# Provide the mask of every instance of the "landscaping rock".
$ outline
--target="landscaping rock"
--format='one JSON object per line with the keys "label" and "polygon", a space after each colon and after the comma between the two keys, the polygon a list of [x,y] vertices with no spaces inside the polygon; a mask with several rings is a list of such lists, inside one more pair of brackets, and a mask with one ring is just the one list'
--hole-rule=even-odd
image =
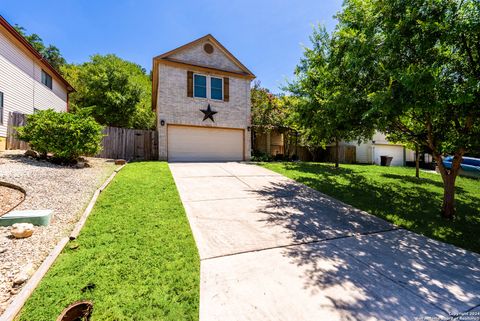
{"label": "landscaping rock", "polygon": [[16,287],[15,288],[11,288],[9,292],[11,295],[15,295],[19,293],[17,292],[20,292],[20,288]]}
{"label": "landscaping rock", "polygon": [[115,165],[122,165],[126,164],[126,160],[122,159],[116,159],[115,161]]}
{"label": "landscaping rock", "polygon": [[12,225],[11,233],[14,237],[18,239],[22,238],[26,238],[30,237],[33,233],[34,232],[34,228],[33,224],[27,223],[17,223]]}
{"label": "landscaping rock", "polygon": [[18,273],[13,282],[14,286],[16,286],[20,285],[24,283],[32,276],[35,271],[34,265],[31,263],[29,263],[23,267],[19,273]]}
{"label": "landscaping rock", "polygon": [[75,166],[75,167],[80,169],[85,168],[86,163],[84,162],[79,161]]}
{"label": "landscaping rock", "polygon": [[38,152],[37,152],[33,150],[27,150],[24,155],[28,157],[38,158],[39,156]]}
{"label": "landscaping rock", "polygon": [[[10,151],[0,152],[0,181],[7,182],[23,187],[28,195],[23,202],[15,210],[49,209],[53,211],[52,218],[48,226],[35,226],[34,234],[30,238],[18,239],[11,236],[12,223],[8,226],[0,226],[0,248],[7,248],[6,252],[0,254],[0,315],[4,312],[5,308],[16,297],[10,291],[15,277],[25,263],[31,262],[38,267],[59,241],[64,237],[69,235],[85,206],[91,198],[94,192],[116,168],[112,160],[85,157],[86,162],[92,167],[79,170],[71,166],[59,165],[24,156],[25,151],[14,150]],[[0,194],[0,209],[4,200]]]}

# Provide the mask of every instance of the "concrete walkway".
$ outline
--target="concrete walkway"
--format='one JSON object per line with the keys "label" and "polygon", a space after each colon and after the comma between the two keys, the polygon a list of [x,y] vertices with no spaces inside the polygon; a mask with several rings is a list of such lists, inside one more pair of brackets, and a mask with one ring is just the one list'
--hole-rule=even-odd
{"label": "concrete walkway", "polygon": [[429,239],[396,227],[382,220],[337,201],[269,170],[253,165],[238,163],[171,163],[170,167],[188,216],[201,258],[200,320],[270,320],[274,321],[287,320],[412,320],[423,317],[448,317],[449,313],[458,313],[480,311],[480,255]]}

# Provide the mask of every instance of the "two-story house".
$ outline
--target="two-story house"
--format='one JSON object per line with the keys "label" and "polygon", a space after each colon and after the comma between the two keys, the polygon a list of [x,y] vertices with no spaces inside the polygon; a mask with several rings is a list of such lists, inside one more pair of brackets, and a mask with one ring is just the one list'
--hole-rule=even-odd
{"label": "two-story house", "polygon": [[32,114],[35,110],[53,109],[59,111],[68,111],[68,96],[74,89],[4,18],[0,15],[0,150],[5,148],[5,138],[7,134],[7,128],[8,116],[10,112],[19,112],[25,114]]}
{"label": "two-story house", "polygon": [[153,69],[152,108],[156,110],[159,139],[159,159],[172,161],[227,161],[248,160],[251,154],[250,99],[250,85],[255,76],[237,59],[211,35],[207,35],[192,42],[154,58]]}

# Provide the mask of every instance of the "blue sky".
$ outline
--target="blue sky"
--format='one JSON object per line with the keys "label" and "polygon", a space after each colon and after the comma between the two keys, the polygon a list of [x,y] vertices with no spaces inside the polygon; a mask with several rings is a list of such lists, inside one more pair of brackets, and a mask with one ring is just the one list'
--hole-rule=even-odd
{"label": "blue sky", "polygon": [[68,62],[80,63],[88,60],[89,56],[96,53],[104,54],[114,53],[123,58],[141,64],[148,72],[151,68],[152,57],[177,47],[209,33],[213,34],[218,40],[253,72],[265,87],[277,93],[287,78],[292,78],[294,68],[302,54],[302,46],[310,44],[308,38],[312,30],[312,26],[319,23],[325,25],[330,32],[335,26],[334,14],[340,10],[342,0],[230,0],[194,1],[178,0],[164,1],[142,0],[112,0],[84,1],[80,0],[42,1],[1,0],[0,13],[12,24],[16,23],[26,28],[28,33],[38,33],[47,45],[51,43],[59,47]]}

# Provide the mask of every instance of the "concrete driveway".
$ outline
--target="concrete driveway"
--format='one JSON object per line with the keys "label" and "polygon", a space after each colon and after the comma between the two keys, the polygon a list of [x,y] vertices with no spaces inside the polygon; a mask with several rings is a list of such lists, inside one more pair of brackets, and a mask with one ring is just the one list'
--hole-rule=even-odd
{"label": "concrete driveway", "polygon": [[428,317],[448,317],[449,313],[480,312],[480,255],[429,239],[396,227],[380,219],[342,203],[262,167],[241,163],[171,163],[170,167],[188,216],[201,258],[200,320],[276,320],[413,320]]}

